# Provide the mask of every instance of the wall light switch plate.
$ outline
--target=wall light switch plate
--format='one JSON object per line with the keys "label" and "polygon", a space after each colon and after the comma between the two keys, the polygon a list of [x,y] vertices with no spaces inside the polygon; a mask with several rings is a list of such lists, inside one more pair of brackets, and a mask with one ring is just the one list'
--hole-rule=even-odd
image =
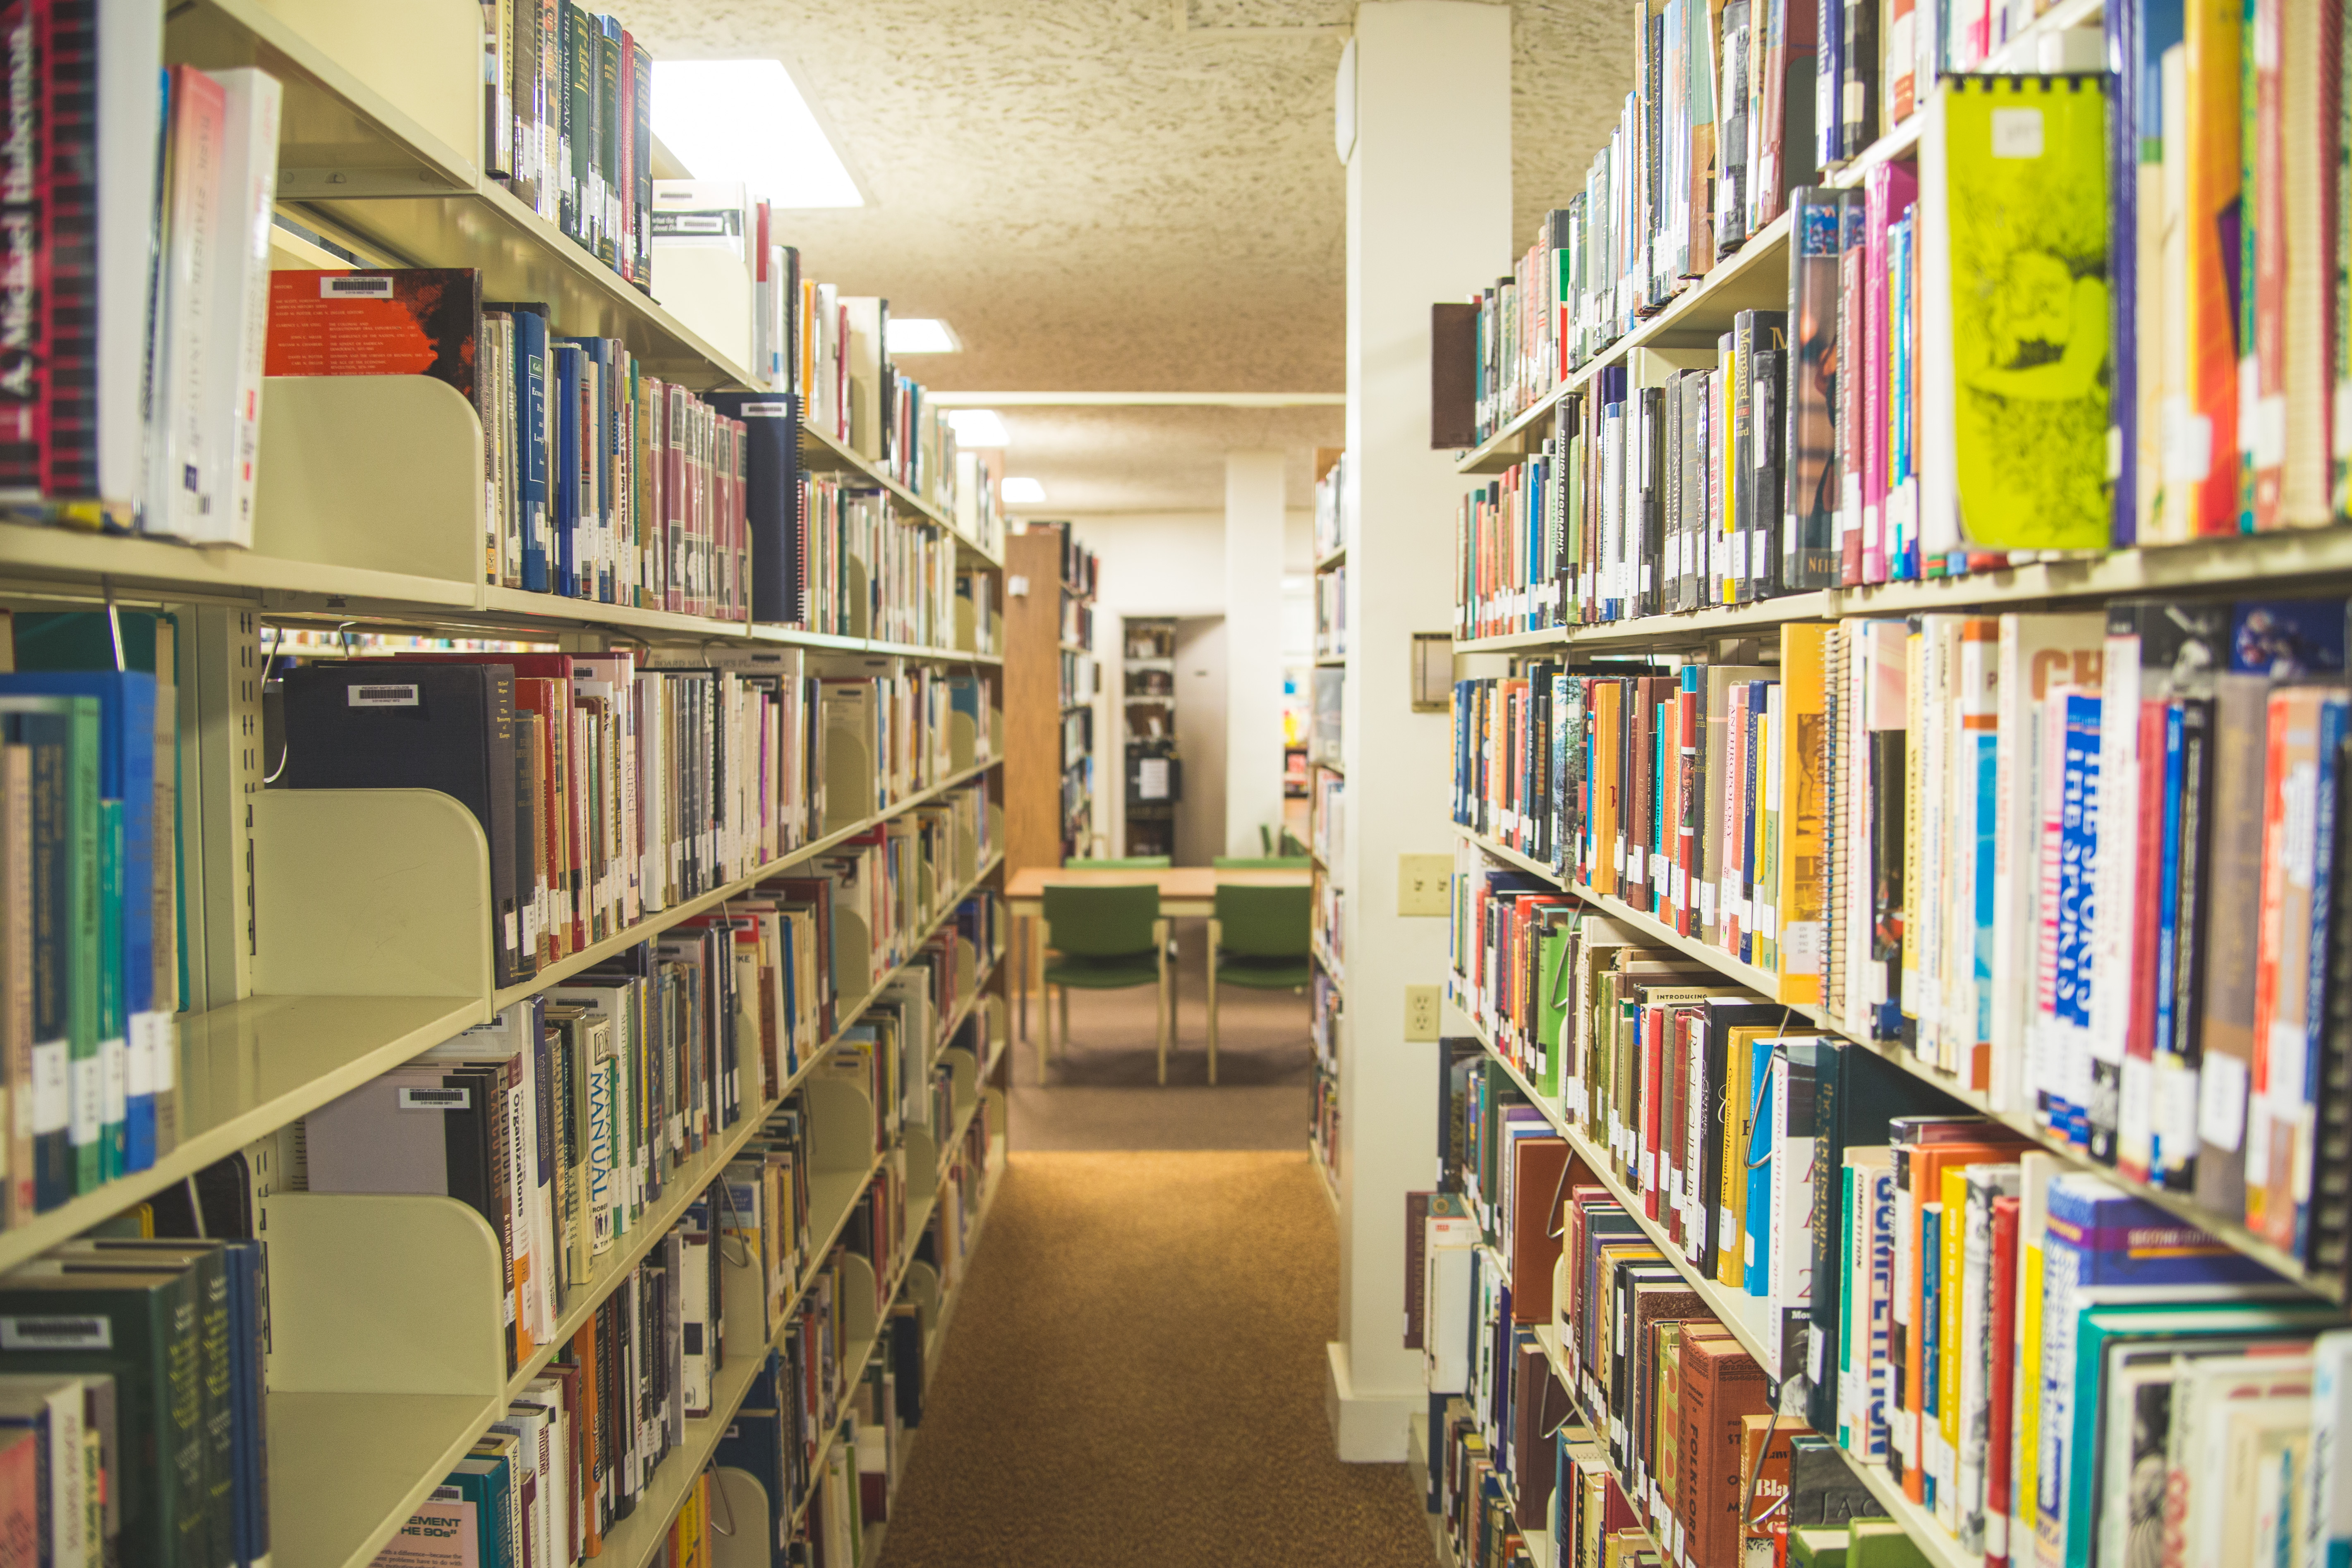
{"label": "wall light switch plate", "polygon": [[1433,1042],[1440,1037],[1440,1007],[1441,987],[1432,984],[1405,986],[1405,1012],[1403,1036],[1408,1042]]}
{"label": "wall light switch plate", "polygon": [[1402,916],[1444,917],[1450,913],[1450,880],[1454,859],[1448,855],[1409,854],[1401,856],[1398,912]]}

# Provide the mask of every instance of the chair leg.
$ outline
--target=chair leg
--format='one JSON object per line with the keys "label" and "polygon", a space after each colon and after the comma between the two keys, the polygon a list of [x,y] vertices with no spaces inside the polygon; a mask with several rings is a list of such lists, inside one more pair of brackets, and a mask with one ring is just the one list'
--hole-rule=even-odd
{"label": "chair leg", "polygon": [[1054,1031],[1050,998],[1041,981],[1040,987],[1041,1037],[1037,1045],[1037,1083],[1043,1087],[1047,1082],[1047,1067],[1054,1045]]}
{"label": "chair leg", "polygon": [[1070,991],[1066,985],[1060,989],[1059,996],[1060,1016],[1059,1048],[1060,1058],[1066,1062],[1069,1037],[1071,1034],[1070,1015]]}
{"label": "chair leg", "polygon": [[1217,1080],[1218,1015],[1218,956],[1222,934],[1222,922],[1213,918],[1207,921],[1206,986],[1207,1014],[1207,1076],[1209,1084],[1213,1087]]}
{"label": "chair leg", "polygon": [[1170,933],[1170,922],[1163,920],[1154,922],[1155,949],[1158,958],[1158,998],[1160,1005],[1160,1027],[1158,1040],[1158,1082],[1164,1087],[1166,1080],[1167,1059],[1171,1041],[1175,1016],[1171,972],[1167,950]]}

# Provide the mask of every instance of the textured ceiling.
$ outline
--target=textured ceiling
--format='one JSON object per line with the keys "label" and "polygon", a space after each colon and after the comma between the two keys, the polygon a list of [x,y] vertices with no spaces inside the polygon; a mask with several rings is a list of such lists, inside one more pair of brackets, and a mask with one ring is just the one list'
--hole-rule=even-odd
{"label": "textured ceiling", "polygon": [[[908,374],[941,389],[1339,392],[1344,384],[1344,177],[1330,142],[1332,88],[1341,34],[1221,37],[1204,28],[1345,26],[1350,0],[1192,0],[1181,35],[1173,0],[629,0],[627,22],[659,57],[782,57],[794,70],[868,200],[865,208],[793,213],[783,226],[811,275],[890,299],[893,313],[949,320],[964,351],[906,360]],[[1014,437],[1007,469],[1043,479],[1055,510],[1149,510],[1223,506],[1216,440],[1298,445],[1336,443],[1339,411],[1119,410],[1004,410]],[[1621,0],[1514,0],[1514,229],[1523,237],[1575,187],[1631,80],[1632,7]]]}

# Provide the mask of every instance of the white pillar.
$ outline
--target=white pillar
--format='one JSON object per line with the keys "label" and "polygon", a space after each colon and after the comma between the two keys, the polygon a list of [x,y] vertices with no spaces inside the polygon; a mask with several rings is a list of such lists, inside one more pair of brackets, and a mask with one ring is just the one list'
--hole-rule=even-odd
{"label": "white pillar", "polygon": [[1450,717],[1411,710],[1410,636],[1449,628],[1452,521],[1463,490],[1449,452],[1430,449],[1430,306],[1462,298],[1510,268],[1510,7],[1451,0],[1369,0],[1359,7],[1352,47],[1353,84],[1339,83],[1342,137],[1352,96],[1354,135],[1347,167],[1347,452],[1354,469],[1348,537],[1349,651],[1342,723],[1346,774],[1346,994],[1339,1134],[1341,1184],[1339,1338],[1330,1348],[1328,1403],[1342,1460],[1396,1460],[1404,1457],[1407,1412],[1425,1406],[1419,1352],[1403,1349],[1403,1193],[1433,1185],[1435,1152],[1434,1046],[1403,1040],[1404,986],[1443,984],[1447,932],[1444,919],[1398,916],[1401,855],[1449,854]]}
{"label": "white pillar", "polygon": [[1227,739],[1225,766],[1225,854],[1260,856],[1260,825],[1280,829],[1283,804],[1281,582],[1284,567],[1285,454],[1275,450],[1238,450],[1225,454],[1224,570],[1227,674]]}

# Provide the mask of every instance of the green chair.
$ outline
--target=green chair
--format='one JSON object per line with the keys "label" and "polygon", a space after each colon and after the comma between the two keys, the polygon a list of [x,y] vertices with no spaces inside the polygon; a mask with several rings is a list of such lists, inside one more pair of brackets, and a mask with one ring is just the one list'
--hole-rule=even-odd
{"label": "green chair", "polygon": [[1209,1082],[1216,1082],[1218,995],[1221,984],[1268,990],[1301,990],[1310,983],[1310,921],[1313,890],[1310,887],[1220,886],[1215,890],[1215,912],[1207,928],[1210,953],[1207,979]]}
{"label": "green chair", "polygon": [[1047,884],[1042,899],[1048,952],[1043,973],[1045,1037],[1038,1061],[1038,1082],[1045,1082],[1046,1061],[1055,1052],[1054,989],[1060,987],[1062,1050],[1066,1056],[1069,1032],[1068,1004],[1069,989],[1122,989],[1154,984],[1159,987],[1158,1037],[1159,1080],[1164,1085],[1168,1053],[1175,1023],[1169,948],[1171,922],[1160,915],[1158,885],[1081,886]]}
{"label": "green chair", "polygon": [[1168,856],[1144,856],[1123,858],[1069,858],[1065,859],[1064,868],[1071,869],[1166,869],[1171,868],[1171,858]]}
{"label": "green chair", "polygon": [[1215,857],[1212,866],[1216,869],[1247,869],[1307,871],[1312,868],[1312,859],[1303,857],[1276,856],[1273,857]]}

